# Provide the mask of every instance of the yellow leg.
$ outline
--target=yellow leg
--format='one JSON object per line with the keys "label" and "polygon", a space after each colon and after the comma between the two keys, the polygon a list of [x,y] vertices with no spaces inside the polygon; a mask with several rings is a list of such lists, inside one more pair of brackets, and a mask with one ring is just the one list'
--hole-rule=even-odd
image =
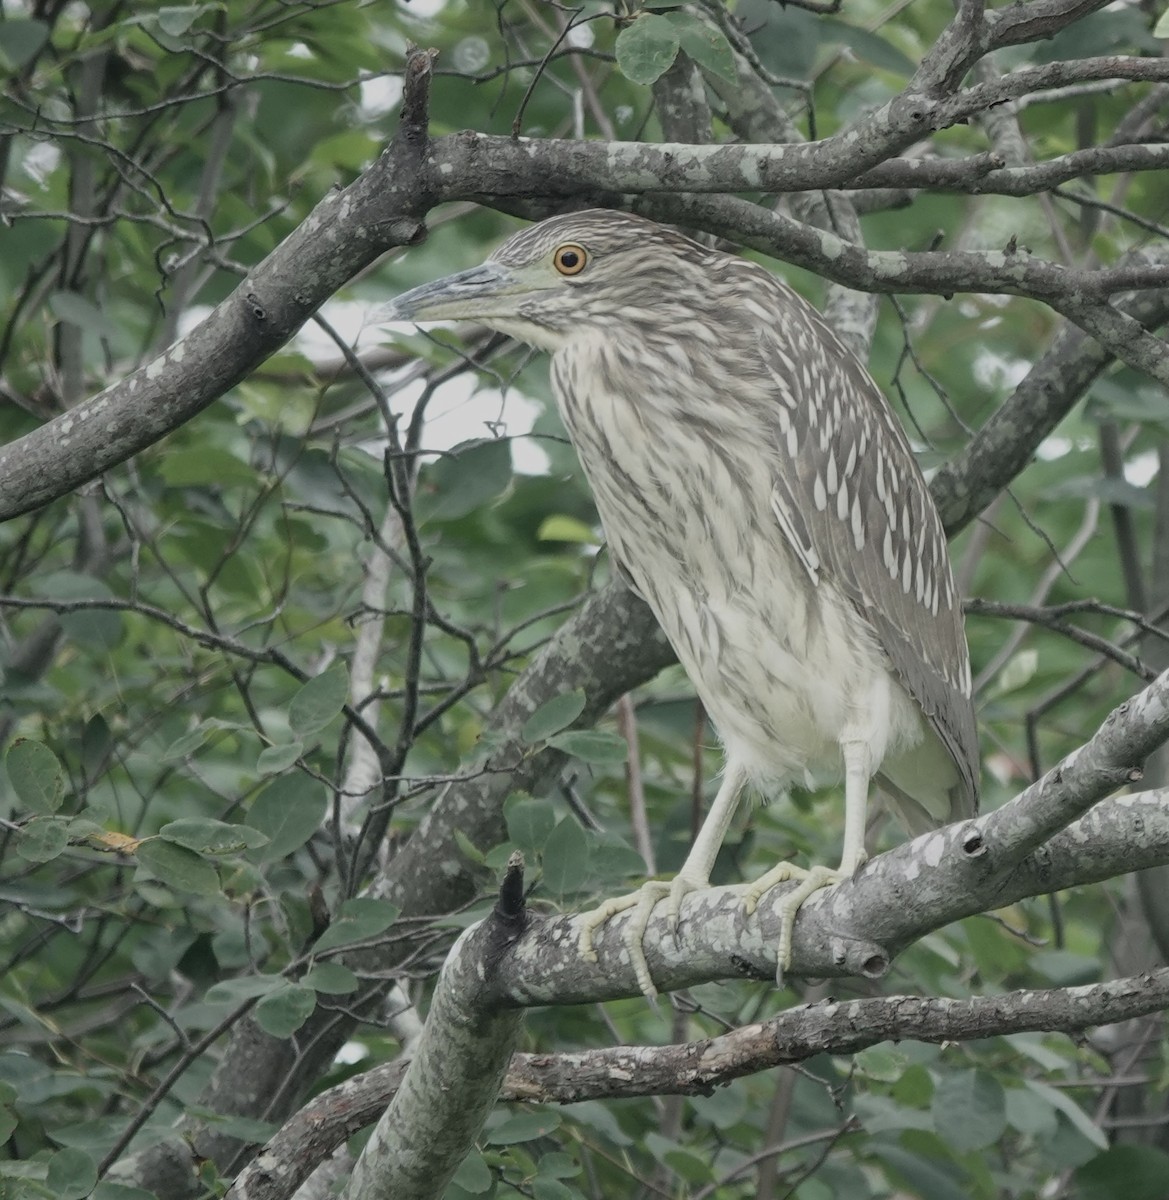
{"label": "yellow leg", "polygon": [[656,997],[657,989],[650,974],[643,945],[644,937],[655,906],[664,899],[668,902],[668,916],[671,930],[676,931],[681,901],[689,892],[708,888],[711,870],[737,806],[739,794],[746,780],[745,772],[728,762],[718,793],[681,870],[671,882],[649,881],[636,891],[607,901],[581,918],[579,937],[579,952],[588,961],[598,961],[592,940],[595,931],[612,917],[631,908],[635,910],[623,933],[623,941],[628,950],[639,988],[648,998]]}
{"label": "yellow leg", "polygon": [[869,741],[851,738],[840,743],[845,767],[845,831],[841,865],[835,870],[822,866],[805,869],[786,862],[778,864],[749,886],[744,895],[744,910],[749,915],[754,912],[762,895],[777,884],[797,880],[800,884],[783,898],[778,911],[781,924],[777,952],[777,982],[782,984],[784,974],[790,969],[795,919],[800,908],[812,894],[823,888],[833,886],[851,877],[867,859],[864,844],[868,789],[871,774]]}

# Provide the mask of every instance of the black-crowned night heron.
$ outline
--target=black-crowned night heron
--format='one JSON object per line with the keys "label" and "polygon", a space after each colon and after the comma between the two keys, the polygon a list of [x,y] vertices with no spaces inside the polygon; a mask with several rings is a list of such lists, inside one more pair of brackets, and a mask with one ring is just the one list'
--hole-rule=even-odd
{"label": "black-crowned night heron", "polygon": [[849,877],[863,861],[868,789],[874,777],[914,833],[977,810],[979,763],[964,626],[940,520],[907,441],[878,386],[815,310],[761,265],[712,250],[651,221],[604,210],[550,218],[511,237],[481,266],[415,289],[376,314],[378,320],[472,319],[551,353],[554,393],[596,500],[613,558],[652,608],[712,719],[725,747],[725,772],[710,812],[678,876],[602,905],[582,919],[581,948],[591,958],[593,932],[617,912],[637,908],[624,933],[643,991],[654,994],[642,944],[653,907],[666,898],[673,926],[685,893],[709,886],[710,872],[745,785],[782,790],[832,774],[845,780],[845,833],[840,867],[805,870],[783,862],[744,890],[748,912],[776,882],[800,880],[781,907],[780,974],[789,965],[795,913],[812,891]]}

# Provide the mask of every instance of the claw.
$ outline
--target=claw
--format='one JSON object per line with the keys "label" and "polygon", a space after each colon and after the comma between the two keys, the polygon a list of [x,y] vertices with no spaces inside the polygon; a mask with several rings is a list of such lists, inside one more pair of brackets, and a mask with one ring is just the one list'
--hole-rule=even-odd
{"label": "claw", "polygon": [[795,918],[800,908],[813,893],[823,888],[833,886],[848,877],[845,872],[821,866],[805,869],[790,863],[780,863],[751,884],[743,898],[744,911],[748,915],[754,912],[762,895],[776,885],[797,880],[799,885],[785,896],[779,907],[780,933],[777,948],[776,983],[782,987],[784,975],[791,965]]}
{"label": "claw", "polygon": [[679,873],[672,882],[649,881],[635,892],[608,900],[581,918],[579,938],[579,952],[587,961],[596,962],[597,956],[593,943],[594,932],[612,917],[633,908],[634,912],[622,932],[622,940],[628,951],[638,985],[643,994],[652,1001],[659,994],[649,970],[644,947],[644,938],[654,911],[659,902],[666,899],[668,926],[675,945],[679,944],[678,926],[681,901],[689,892],[707,887],[707,880],[697,881]]}

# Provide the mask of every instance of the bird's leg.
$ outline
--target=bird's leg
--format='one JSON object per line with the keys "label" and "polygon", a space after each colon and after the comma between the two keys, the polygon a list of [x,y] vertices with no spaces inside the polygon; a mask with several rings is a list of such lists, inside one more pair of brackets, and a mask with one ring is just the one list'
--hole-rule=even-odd
{"label": "bird's leg", "polygon": [[777,947],[777,983],[782,985],[784,973],[790,968],[795,918],[800,908],[814,892],[849,878],[867,859],[864,844],[868,791],[872,772],[869,740],[849,738],[840,742],[845,769],[845,829],[841,865],[835,870],[822,866],[805,869],[789,863],[780,863],[752,884],[744,895],[744,909],[749,914],[753,912],[764,892],[780,883],[798,880],[800,884],[784,897],[779,907],[780,935]]}
{"label": "bird's leg", "polygon": [[864,844],[869,786],[873,772],[872,755],[869,742],[864,740],[845,740],[841,744],[845,768],[845,829],[841,864],[838,872],[841,878],[848,878],[868,859]]}
{"label": "bird's leg", "polygon": [[669,925],[672,933],[676,934],[680,903],[687,893],[708,887],[711,870],[737,807],[738,798],[746,779],[744,770],[729,762],[716,798],[681,869],[671,882],[650,880],[635,892],[607,901],[581,918],[579,941],[580,954],[588,961],[597,961],[592,939],[595,930],[615,915],[631,908],[636,909],[623,932],[623,940],[629,952],[640,990],[649,997],[657,996],[644,951],[643,940],[654,909],[661,900],[667,900]]}

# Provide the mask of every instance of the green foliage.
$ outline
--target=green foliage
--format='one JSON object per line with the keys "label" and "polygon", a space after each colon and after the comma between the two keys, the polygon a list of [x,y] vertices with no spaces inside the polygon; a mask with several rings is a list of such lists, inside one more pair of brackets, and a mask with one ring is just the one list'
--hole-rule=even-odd
{"label": "green foliage", "polygon": [[314,950],[318,954],[375,937],[389,928],[399,916],[399,909],[389,902],[370,898],[356,898],[344,902],[337,917],[315,943]]}
{"label": "green foliage", "polygon": [[10,747],[4,760],[9,780],[19,802],[31,811],[44,814],[55,812],[63,802],[66,783],[64,771],[59,761],[50,748],[42,743],[24,738],[17,738]]}
{"label": "green foliage", "polygon": [[[363,313],[399,290],[479,262],[516,221],[486,208],[431,215],[431,238],[356,282],[323,313],[374,365],[396,424],[398,455],[377,405],[322,334],[303,334],[187,426],[79,493],[0,527],[0,594],[28,606],[3,608],[0,819],[0,1195],[138,1200],[94,1171],[144,1103],[153,1107],[130,1151],[152,1144],[183,1113],[256,1143],[272,1126],[200,1107],[200,1097],[229,1039],[192,1053],[207,1032],[250,1016],[273,1038],[303,1037],[386,987],[345,958],[354,945],[391,947],[410,995],[424,1010],[438,964],[468,912],[443,921],[360,892],[435,808],[447,780],[481,778],[494,706],[586,592],[610,575],[595,511],[550,398],[546,362],[481,339],[359,329]],[[395,126],[396,86],[407,41],[439,48],[431,129],[550,135],[660,137],[652,87],[683,54],[716,82],[735,78],[731,41],[688,7],[589,4],[572,37],[557,43],[556,6],[223,3],[164,6],[134,0],[118,5],[13,6],[0,22],[5,188],[0,236],[0,441],[9,442],[152,359],[222,299],[333,190],[373,161]],[[1169,1166],[1147,1127],[1101,1128],[1101,1081],[1116,1064],[1106,1042],[1037,1034],[939,1048],[909,1041],[745,1078],[710,1095],[668,1099],[669,1135],[655,1100],[500,1107],[455,1177],[450,1196],[570,1198],[640,1194],[754,1196],[771,1123],[785,1112],[776,1192],[808,1200],[868,1196],[1040,1200],[1062,1176],[1080,1199],[1160,1197]],[[520,724],[523,761],[551,746],[568,756],[564,791],[508,797],[493,840],[453,829],[461,869],[481,880],[521,849],[536,911],[580,909],[645,877],[630,829],[627,766],[638,771],[659,870],[676,868],[691,839],[691,798],[710,803],[721,757],[684,677],[673,669],[636,694],[637,761],[610,717],[578,729],[586,697],[569,685]],[[1163,556],[1153,487],[1169,423],[1164,391],[1125,368],[1109,367],[992,513],[952,547],[971,595],[1025,603],[1045,577],[1049,604],[1094,598],[1129,608],[1112,509],[1123,510],[1145,566]],[[882,303],[870,363],[930,468],[960,450],[1052,340],[1057,318],[1041,305],[985,296],[909,296]],[[955,997],[1093,982],[1117,971],[1137,910],[1125,884],[1101,884],[938,931],[901,955],[887,984],[832,980],[838,1000],[879,991]],[[981,617],[969,621],[992,808],[1075,747],[1137,681],[1059,633]],[[899,9],[861,0],[832,17],[764,0],[734,6],[764,69],[810,87],[816,125],[793,87],[775,87],[804,133],[823,137],[884,104],[905,82],[954,11],[937,0]],[[1147,232],[1070,202],[923,192],[862,219],[871,247],[1004,247],[1013,237],[1040,255],[1112,262]],[[825,993],[740,980],[695,989],[671,1025],[642,1003],[532,1011],[524,1048],[538,1053],[711,1037]],[[714,878],[739,883],[784,857],[828,862],[840,851],[840,804],[827,794],[752,808],[731,830]],[[1020,110],[1021,130],[1036,159],[1069,153],[1129,116],[1132,89],[1050,97]],[[1160,53],[1145,9],[1111,7],[1050,40],[1003,51],[1003,71],[1097,53]],[[1164,174],[1076,181],[1075,188],[1159,226],[1167,200]],[[1163,1043],[1151,1036],[1130,1095],[1151,1107],[1168,1072]],[[351,1029],[363,1066],[399,1049],[374,1022]],[[940,152],[958,159],[986,148],[971,124],[938,136]],[[1131,625],[1101,612],[1075,618],[1092,635],[1120,642]],[[1101,436],[1120,426],[1124,478],[1102,471]],[[413,487],[409,529],[389,497],[405,477]],[[821,303],[825,282],[792,268],[792,284]],[[356,643],[374,626],[374,664],[362,678]],[[299,1090],[324,1088],[354,1069],[340,1061]],[[364,592],[376,567],[389,577],[380,595]],[[715,102],[715,138],[732,135]],[[371,751],[354,713],[379,737]]]}
{"label": "green foliage", "polygon": [[522,736],[525,741],[531,743],[541,742],[562,730],[576,720],[585,708],[586,696],[582,690],[577,689],[553,698],[541,705],[523,725]]}
{"label": "green foliage", "polygon": [[686,11],[674,10],[661,15],[645,11],[619,32],[615,42],[616,59],[622,72],[630,81],[639,84],[652,84],[672,65],[680,48],[695,62],[732,83],[736,79],[732,49],[726,35]]}

